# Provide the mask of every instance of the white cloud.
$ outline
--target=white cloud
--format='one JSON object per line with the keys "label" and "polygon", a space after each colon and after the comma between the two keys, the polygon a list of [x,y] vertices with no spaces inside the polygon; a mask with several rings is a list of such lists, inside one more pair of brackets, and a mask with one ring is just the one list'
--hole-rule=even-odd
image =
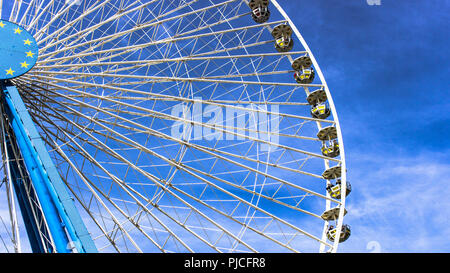
{"label": "white cloud", "polygon": [[450,171],[450,165],[439,161],[440,155],[434,153],[413,158],[392,158],[382,157],[374,159],[361,161],[356,165],[360,168],[354,172],[358,175],[358,181],[353,181],[354,190],[349,197],[348,214],[346,221],[353,227],[352,236],[347,244],[343,244],[341,250],[352,252],[368,252],[368,242],[375,241],[380,244],[382,252],[439,252],[448,251],[450,244],[449,236],[450,232],[450,203],[449,198],[450,194],[449,179],[447,175]]}

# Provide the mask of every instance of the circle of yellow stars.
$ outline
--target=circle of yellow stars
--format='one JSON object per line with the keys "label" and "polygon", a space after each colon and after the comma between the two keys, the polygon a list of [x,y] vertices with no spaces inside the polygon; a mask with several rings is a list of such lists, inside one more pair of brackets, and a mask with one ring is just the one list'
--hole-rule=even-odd
{"label": "circle of yellow stars", "polygon": [[[8,70],[4,70],[6,71],[6,75],[10,75],[13,76],[16,71],[12,70],[11,66]],[[26,56],[26,58],[32,58],[34,57],[34,53],[30,50],[31,51],[25,52]],[[14,34],[20,35],[23,31],[23,30],[18,27],[15,29],[14,30]],[[21,63],[20,62],[22,68],[28,68],[30,64],[29,64],[25,61]],[[27,40],[23,40],[24,44],[24,45],[28,45],[31,46],[32,44],[32,40],[31,42],[28,38]],[[5,26],[5,24],[4,23],[0,21],[0,28],[4,28]]]}

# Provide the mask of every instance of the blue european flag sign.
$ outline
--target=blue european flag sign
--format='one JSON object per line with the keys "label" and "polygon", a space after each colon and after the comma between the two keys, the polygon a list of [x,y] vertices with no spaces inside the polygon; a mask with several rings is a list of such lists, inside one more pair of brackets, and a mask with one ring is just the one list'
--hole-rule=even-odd
{"label": "blue european flag sign", "polygon": [[0,80],[12,79],[22,75],[31,70],[36,63],[38,58],[38,46],[33,36],[25,30],[25,29],[14,23],[7,21],[0,20]]}

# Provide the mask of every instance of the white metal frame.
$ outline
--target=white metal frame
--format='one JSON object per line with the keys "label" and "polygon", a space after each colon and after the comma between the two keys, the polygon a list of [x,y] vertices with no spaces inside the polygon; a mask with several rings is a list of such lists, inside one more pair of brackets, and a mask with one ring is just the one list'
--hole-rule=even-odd
{"label": "white metal frame", "polygon": [[[244,251],[255,252],[259,250],[244,239],[248,231],[293,252],[301,251],[290,244],[301,235],[317,242],[320,252],[337,252],[338,240],[331,244],[326,239],[327,221],[318,236],[259,206],[260,202],[272,202],[316,219],[321,219],[319,213],[298,206],[310,198],[321,198],[327,210],[334,204],[340,207],[336,238],[340,235],[345,207],[345,192],[340,201],[268,171],[272,168],[321,180],[321,175],[302,168],[311,159],[322,159],[326,168],[330,168],[330,163],[342,165],[342,188],[346,189],[346,175],[344,145],[336,110],[328,86],[316,60],[297,28],[275,0],[271,0],[271,8],[275,7],[284,19],[265,23],[234,27],[233,22],[251,15],[251,10],[245,10],[247,1],[230,0],[217,3],[206,1],[203,7],[193,7],[199,0],[184,1],[177,6],[175,0],[121,1],[119,7],[112,7],[113,0],[91,2],[80,7],[82,13],[68,22],[64,21],[76,2],[62,3],[53,0],[49,1],[15,1],[9,19],[28,25],[27,29],[34,33],[40,46],[40,59],[33,71],[12,81],[25,95],[24,99],[47,144],[51,148],[67,186],[101,234],[95,240],[105,242],[105,250],[145,252],[133,232],[138,232],[160,251],[165,252],[170,239],[176,241],[177,247],[189,252],[195,251],[186,239],[178,235],[178,230],[183,230],[214,251]],[[303,124],[316,123],[319,130],[324,123],[336,126],[340,148],[340,158],[321,156],[319,143],[316,152],[253,137],[256,129],[225,125],[215,126],[168,114],[169,103],[203,104],[222,109],[246,110],[253,116],[274,113],[258,105],[309,106],[307,102],[289,101],[277,101],[276,97],[289,97],[300,88],[309,94],[309,89],[324,87],[333,116],[333,120],[323,120],[292,113],[278,113],[281,119],[298,121],[282,130],[295,129],[295,133],[289,132],[262,132],[269,135],[286,137],[301,141],[320,142],[313,136],[301,135]],[[273,164],[270,160],[270,154],[257,151],[255,155],[228,150],[238,148],[238,143],[216,147],[218,142],[209,145],[176,138],[166,133],[168,126],[156,130],[140,122],[145,117],[160,121],[189,123],[244,139],[246,145],[268,144],[284,151]],[[284,75],[292,72],[289,67],[279,69],[279,63],[285,58],[292,63],[294,55],[309,54],[321,84],[298,84],[294,82],[266,81],[268,77]],[[305,50],[282,53],[275,52],[251,53],[252,49],[274,43],[273,39],[262,38],[274,25],[288,23]],[[238,204],[230,213],[210,203],[218,200],[223,203],[231,200],[219,199],[211,201],[186,190],[185,185],[173,182],[176,175],[186,175],[217,194],[223,194]],[[211,172],[217,162],[238,168],[238,172],[256,176],[253,187],[233,180],[235,176],[224,178],[222,173]],[[173,169],[170,176],[164,179],[138,163],[141,155],[161,160],[161,166]],[[129,173],[135,173],[151,182],[156,190],[154,196],[148,196],[134,188],[142,182],[126,180]],[[160,151],[164,145],[149,147],[147,141],[152,136],[172,143],[170,147],[180,147],[174,159]],[[195,96],[206,90],[241,94],[236,100],[224,99],[218,95],[207,100],[198,100]],[[140,14],[137,26],[130,28],[113,27],[113,23],[121,19],[126,19],[145,9],[151,16]],[[120,201],[93,180],[107,179],[111,187],[117,187],[126,196]],[[118,166],[127,166],[124,178],[119,177],[113,166],[96,156],[99,152]],[[210,171],[193,167],[190,163],[200,163],[211,158],[215,160]],[[211,217],[210,211],[238,226],[235,230]],[[283,187],[301,192],[304,195],[276,196]],[[141,105],[148,102],[166,104],[168,108],[155,110]],[[152,219],[158,227],[145,227],[139,222],[144,216]],[[217,243],[225,237],[235,241],[228,248],[218,247]],[[205,157],[189,161],[183,160],[190,150]],[[83,188],[92,194],[90,203],[76,193]],[[278,224],[291,231],[278,233],[270,232],[273,224]],[[299,157],[277,164],[285,153],[295,153]],[[221,233],[215,242],[203,234],[209,230]],[[102,20],[79,27],[89,16],[98,16]],[[271,219],[263,228],[251,223],[259,218]],[[156,74],[149,74],[150,67],[163,64],[167,66]],[[136,160],[127,158],[126,152],[133,149],[140,152]],[[142,37],[131,43],[131,34],[148,29]],[[163,89],[141,90],[150,82],[161,85]],[[143,51],[157,45],[161,45],[147,57],[140,58]],[[83,168],[97,170],[103,174],[94,176],[83,173]],[[262,190],[272,184],[280,186],[273,194]],[[190,212],[182,217],[169,211],[175,208]],[[253,195],[249,200],[234,193],[231,189]],[[182,26],[183,19],[193,26],[195,19],[199,21],[192,30]],[[164,199],[175,201],[172,208],[159,204]],[[177,56],[167,56],[172,46],[182,53]],[[145,134],[147,139],[144,143],[136,140],[133,135]],[[247,213],[237,216],[239,206],[246,206]],[[194,63],[206,70],[196,75]],[[194,217],[200,218],[197,226],[188,223]],[[272,95],[276,87],[286,91],[278,95]],[[128,203],[138,208],[135,213],[129,212]],[[122,248],[114,243],[120,240],[128,240]],[[130,59],[131,53],[140,53],[139,59]],[[94,37],[92,33],[98,29],[102,37]],[[107,142],[115,142],[120,148],[110,147]],[[162,242],[157,233],[168,234]],[[217,46],[204,39],[218,40]],[[51,31],[52,25],[59,21],[58,28]],[[180,89],[179,94],[170,93],[171,89]],[[208,21],[208,16],[219,19],[214,22]],[[170,37],[161,38],[160,30]],[[162,4],[167,4],[172,9],[165,10]],[[138,72],[144,69],[148,72],[144,76]],[[289,203],[289,198],[299,201],[294,204]],[[94,202],[97,207],[96,212],[90,207]],[[270,94],[266,97],[264,90],[271,90]],[[0,0],[0,15],[4,3]],[[234,86],[225,92],[224,86]],[[23,16],[19,18],[20,11],[25,9]],[[73,175],[72,181],[64,176]],[[255,100],[254,92],[261,96]],[[257,105],[252,109],[244,105]],[[226,29],[215,30],[220,25]],[[222,37],[234,37],[227,41]],[[261,67],[266,60],[271,62]],[[177,26],[174,34],[169,33]],[[245,52],[236,54],[239,49]],[[79,163],[77,157],[83,158]]]}

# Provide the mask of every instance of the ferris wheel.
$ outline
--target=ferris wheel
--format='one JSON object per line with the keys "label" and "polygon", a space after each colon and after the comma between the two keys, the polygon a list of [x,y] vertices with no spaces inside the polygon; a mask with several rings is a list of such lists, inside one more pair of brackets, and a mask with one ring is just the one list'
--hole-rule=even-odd
{"label": "ferris wheel", "polygon": [[20,252],[337,252],[338,244],[350,237],[350,227],[344,223],[346,197],[351,191],[346,175],[343,140],[334,104],[320,67],[299,31],[275,0],[103,0],[0,0],[0,57],[2,165],[3,177],[0,189],[2,198],[1,251]]}

